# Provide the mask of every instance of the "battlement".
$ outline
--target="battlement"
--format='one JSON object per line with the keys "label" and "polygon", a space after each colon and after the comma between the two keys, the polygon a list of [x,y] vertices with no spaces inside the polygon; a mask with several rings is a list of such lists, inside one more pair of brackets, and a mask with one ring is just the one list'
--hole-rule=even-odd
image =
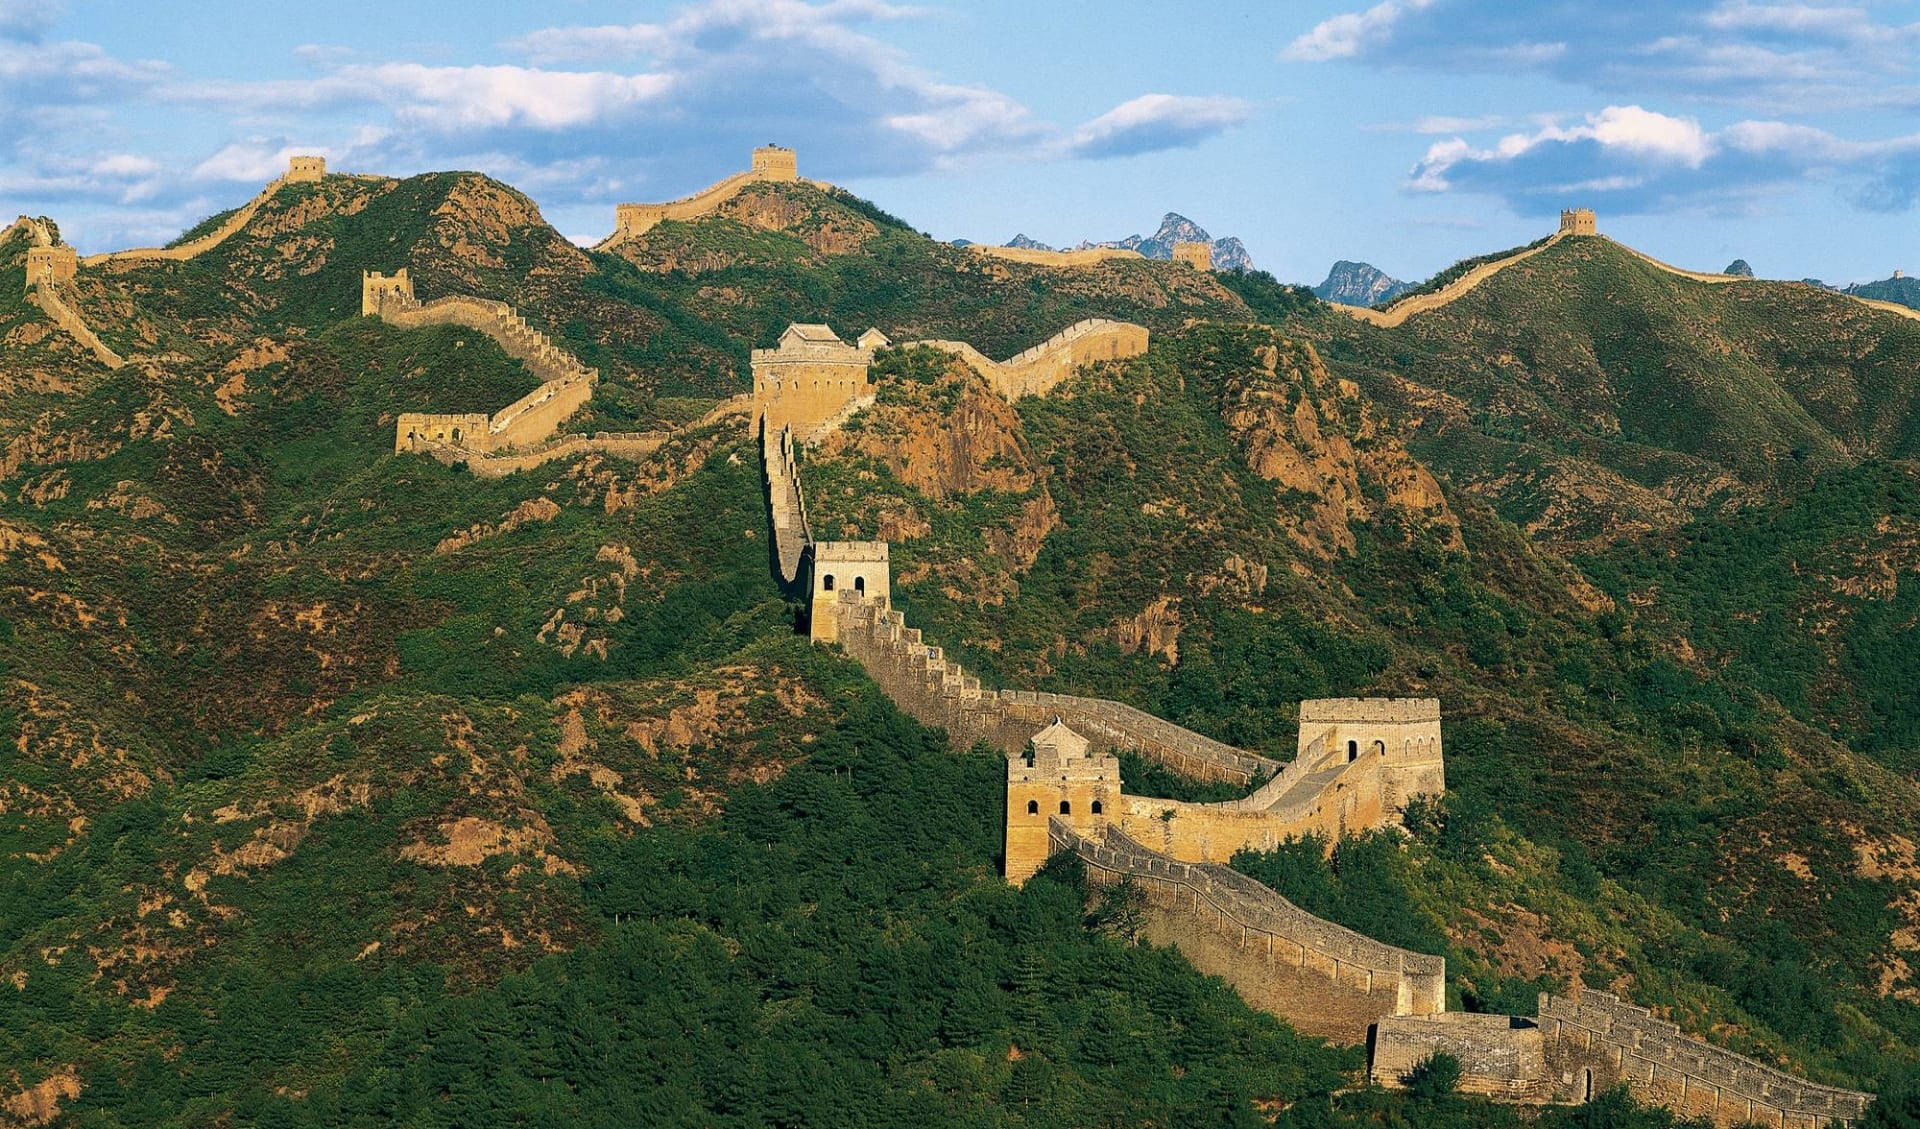
{"label": "battlement", "polygon": [[326,176],[327,164],[325,157],[315,156],[294,156],[290,158],[288,170],[283,179],[289,183],[307,183],[318,182]]}
{"label": "battlement", "polygon": [[1558,1069],[1569,1099],[1581,1100],[1621,1082],[1640,1100],[1670,1107],[1685,1115],[1710,1117],[1717,1125],[1732,1126],[1754,1122],[1811,1129],[1860,1119],[1873,1096],[1810,1082],[1720,1047],[1684,1035],[1677,1026],[1607,993],[1590,990],[1573,999],[1542,993],[1539,1002],[1539,1023],[1546,1037],[1550,1068]]}
{"label": "battlement", "polygon": [[1144,354],[1150,343],[1150,332],[1141,325],[1104,318],[1086,318],[1004,361],[993,361],[966,342],[939,340],[914,341],[906,344],[935,348],[958,357],[978,370],[996,392],[1011,401],[1027,395],[1045,395],[1082,366],[1099,361],[1120,360]]}
{"label": "battlement", "polygon": [[1177,263],[1184,263],[1200,271],[1211,271],[1213,267],[1211,243],[1203,241],[1178,241],[1173,244],[1171,251],[1171,259]]}
{"label": "battlement", "polygon": [[1559,232],[1568,235],[1584,235],[1589,236],[1597,234],[1597,223],[1595,210],[1589,208],[1563,209],[1560,214]]}
{"label": "battlement", "polygon": [[1302,725],[1353,723],[1386,724],[1438,723],[1441,719],[1440,701],[1436,698],[1339,698],[1304,700],[1299,703],[1299,720]]}
{"label": "battlement", "polygon": [[26,257],[26,287],[30,290],[37,286],[49,286],[71,281],[76,277],[78,268],[78,257],[74,248],[67,244],[47,246],[33,246],[28,249]]}

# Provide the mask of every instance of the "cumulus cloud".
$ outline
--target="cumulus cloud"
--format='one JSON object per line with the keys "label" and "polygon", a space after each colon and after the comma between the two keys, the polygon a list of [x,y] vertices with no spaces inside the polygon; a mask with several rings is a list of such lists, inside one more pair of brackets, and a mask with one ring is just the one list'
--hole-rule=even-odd
{"label": "cumulus cloud", "polygon": [[1695,97],[1766,107],[1782,113],[1868,105],[1920,106],[1920,88],[1915,85],[1916,53],[1920,53],[1920,24],[1889,22],[1869,7],[1827,3],[1758,3],[1748,0],[1616,0],[1606,5],[1516,5],[1507,0],[1388,0],[1326,19],[1289,42],[1282,57],[1303,63],[1342,60],[1449,71],[1533,72],[1607,92]]}
{"label": "cumulus cloud", "polygon": [[1637,106],[1610,106],[1572,126],[1548,125],[1530,133],[1511,133],[1484,147],[1457,137],[1433,144],[1411,174],[1410,188],[1423,192],[1469,192],[1496,195],[1521,214],[1545,214],[1573,202],[1595,204],[1615,213],[1724,205],[1776,186],[1827,177],[1845,186],[1859,205],[1879,210],[1899,210],[1913,206],[1920,167],[1920,134],[1869,142],[1849,140],[1814,127],[1778,121],[1742,121],[1712,132],[1690,118],[1666,115]]}
{"label": "cumulus cloud", "polygon": [[1250,115],[1250,106],[1241,99],[1226,97],[1196,97],[1149,93],[1126,102],[1077,128],[1069,139],[1065,150],[1073,156],[1097,158],[1124,156],[1173,148],[1190,147],[1245,122]]}

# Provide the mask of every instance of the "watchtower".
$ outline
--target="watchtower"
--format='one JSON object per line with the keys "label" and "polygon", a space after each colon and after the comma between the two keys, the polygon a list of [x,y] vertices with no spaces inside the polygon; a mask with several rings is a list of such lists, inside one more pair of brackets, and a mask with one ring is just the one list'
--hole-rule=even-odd
{"label": "watchtower", "polygon": [[418,305],[408,268],[401,268],[391,275],[373,271],[363,272],[363,295],[362,316],[374,316],[380,314],[383,304],[392,303],[404,308]]}
{"label": "watchtower", "polygon": [[1173,244],[1171,254],[1173,261],[1185,263],[1200,271],[1212,271],[1212,245],[1204,241],[1178,241]]}
{"label": "watchtower", "polygon": [[26,259],[26,286],[29,291],[36,285],[51,285],[71,280],[77,275],[77,254],[73,246],[61,244],[53,246],[28,248]]}
{"label": "watchtower", "polygon": [[1093,837],[1115,813],[1121,788],[1118,758],[1107,753],[1091,753],[1088,741],[1058,719],[1031,737],[1029,754],[1009,756],[1007,763],[1007,823],[1004,872],[1009,883],[1019,886],[1045,863],[1049,853],[1048,821],[1055,817],[1066,819],[1082,837]]}
{"label": "watchtower", "polygon": [[1377,759],[1381,785],[1381,814],[1390,817],[1416,795],[1438,796],[1445,792],[1439,699],[1343,698],[1301,701],[1299,709],[1298,757],[1325,760],[1329,755],[1343,756],[1349,764],[1369,756]]}
{"label": "watchtower", "polygon": [[845,592],[883,601],[890,599],[890,570],[888,544],[883,541],[864,542],[816,542],[813,546],[810,638],[816,642],[836,642],[838,638],[835,608]]}
{"label": "watchtower", "polygon": [[794,150],[774,145],[768,145],[754,149],[751,160],[751,171],[758,179],[772,181],[793,181],[798,179],[796,154]]}
{"label": "watchtower", "polygon": [[317,182],[323,179],[326,174],[326,158],[318,156],[294,156],[290,158],[289,168],[284,178],[289,183],[308,182]]}
{"label": "watchtower", "polygon": [[1568,235],[1582,235],[1589,236],[1597,234],[1596,212],[1591,208],[1563,209],[1560,214],[1560,233]]}
{"label": "watchtower", "polygon": [[851,402],[872,393],[868,372],[875,350],[890,343],[884,334],[873,328],[862,334],[855,345],[847,345],[828,325],[795,323],[782,333],[775,348],[750,351],[756,425],[762,418],[772,430],[791,425],[802,438],[835,416]]}

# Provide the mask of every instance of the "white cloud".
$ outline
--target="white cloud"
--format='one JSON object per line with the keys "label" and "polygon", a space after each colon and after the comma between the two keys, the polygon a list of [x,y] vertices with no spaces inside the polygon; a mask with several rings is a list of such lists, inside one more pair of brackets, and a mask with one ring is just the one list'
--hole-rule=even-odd
{"label": "white cloud", "polygon": [[1076,129],[1067,143],[1066,151],[1078,157],[1112,157],[1193,145],[1246,121],[1252,112],[1247,102],[1237,98],[1180,96],[1152,93],[1133,98]]}
{"label": "white cloud", "polygon": [[1294,61],[1320,62],[1352,58],[1390,41],[1395,27],[1404,15],[1430,7],[1436,0],[1385,0],[1360,12],[1342,14],[1323,21],[1308,32],[1294,39],[1283,52],[1282,58]]}
{"label": "white cloud", "polygon": [[1490,147],[1477,147],[1458,137],[1434,143],[1411,173],[1409,189],[1431,193],[1459,191],[1495,194],[1523,213],[1547,212],[1577,197],[1617,212],[1704,206],[1812,177],[1826,177],[1853,186],[1855,201],[1884,211],[1909,207],[1915,194],[1910,165],[1920,154],[1920,134],[1868,142],[1851,141],[1810,126],[1777,121],[1742,121],[1717,131],[1706,131],[1696,121],[1632,106],[1609,106],[1575,126],[1547,125],[1533,132],[1509,134]]}

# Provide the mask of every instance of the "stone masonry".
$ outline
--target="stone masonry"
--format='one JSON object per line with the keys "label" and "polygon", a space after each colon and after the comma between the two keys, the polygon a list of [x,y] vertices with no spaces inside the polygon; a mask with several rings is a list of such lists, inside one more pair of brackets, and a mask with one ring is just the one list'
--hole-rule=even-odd
{"label": "stone masonry", "polygon": [[726,177],[695,194],[665,203],[633,203],[616,205],[616,224],[614,232],[596,246],[595,250],[610,250],[627,240],[640,237],[665,220],[686,221],[708,215],[748,185],[763,182],[798,182],[796,153],[792,150],[770,144],[753,150],[749,170]]}
{"label": "stone masonry", "polygon": [[868,373],[875,351],[890,344],[885,334],[870,328],[851,346],[824,324],[792,324],[783,332],[774,348],[751,350],[755,421],[774,434],[791,427],[801,442],[811,441],[854,406],[871,402],[872,391]]}
{"label": "stone masonry", "polygon": [[1559,232],[1569,235],[1584,235],[1589,236],[1597,234],[1597,222],[1595,210],[1587,208],[1561,210]]}
{"label": "stone masonry", "polygon": [[1212,245],[1204,241],[1176,241],[1171,248],[1171,257],[1174,262],[1184,263],[1200,271],[1212,271]]}

